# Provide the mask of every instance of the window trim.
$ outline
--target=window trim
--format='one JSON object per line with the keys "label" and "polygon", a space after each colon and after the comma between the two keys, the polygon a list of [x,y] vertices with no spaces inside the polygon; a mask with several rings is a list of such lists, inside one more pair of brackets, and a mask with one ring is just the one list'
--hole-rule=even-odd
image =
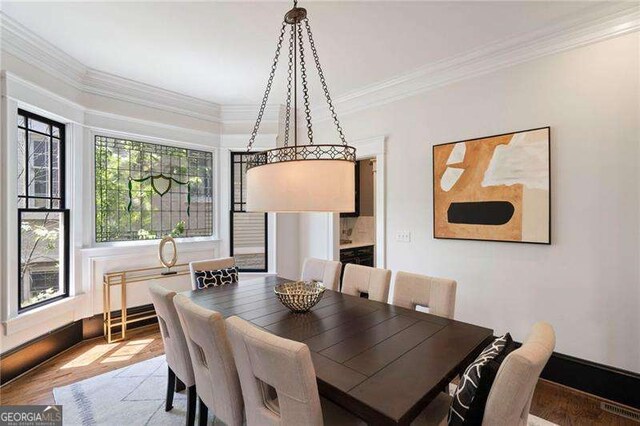
{"label": "window trim", "polygon": [[[234,213],[246,213],[246,210],[235,210],[235,187],[234,189],[235,175],[234,158],[237,156],[247,155],[248,151],[230,151],[230,187],[229,198],[230,202],[229,227],[229,244],[230,256],[234,257],[234,244],[233,233],[234,229],[233,222]],[[264,214],[265,219],[264,224],[264,239],[265,245],[264,249],[265,259],[264,268],[238,268],[238,272],[253,272],[266,273],[269,269],[269,261],[268,214],[266,211]]]}

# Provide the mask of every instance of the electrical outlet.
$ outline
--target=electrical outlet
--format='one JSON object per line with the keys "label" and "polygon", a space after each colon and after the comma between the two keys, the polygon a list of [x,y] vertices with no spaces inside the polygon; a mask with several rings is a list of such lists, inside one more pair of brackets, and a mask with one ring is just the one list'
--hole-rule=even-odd
{"label": "electrical outlet", "polygon": [[404,230],[406,231],[398,231],[396,235],[396,241],[401,242],[407,242],[405,243],[411,242],[411,233],[412,232]]}

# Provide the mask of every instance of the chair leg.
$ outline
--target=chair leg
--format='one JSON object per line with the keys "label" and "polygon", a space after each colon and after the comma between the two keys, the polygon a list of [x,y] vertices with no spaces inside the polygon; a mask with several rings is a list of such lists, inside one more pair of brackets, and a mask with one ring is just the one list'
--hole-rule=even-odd
{"label": "chair leg", "polygon": [[187,393],[187,409],[186,426],[194,426],[195,422],[196,406],[197,395],[196,391],[196,387],[197,386],[193,385],[188,388]]}
{"label": "chair leg", "polygon": [[173,407],[173,402],[174,392],[176,384],[175,382],[176,378],[175,374],[169,366],[168,368],[168,376],[167,389],[166,398],[165,411],[170,411]]}
{"label": "chair leg", "polygon": [[200,398],[198,398],[199,402],[199,426],[205,426],[207,425],[208,415],[208,408]]}
{"label": "chair leg", "polygon": [[176,381],[175,390],[176,392],[180,392],[186,389],[186,385],[176,376]]}

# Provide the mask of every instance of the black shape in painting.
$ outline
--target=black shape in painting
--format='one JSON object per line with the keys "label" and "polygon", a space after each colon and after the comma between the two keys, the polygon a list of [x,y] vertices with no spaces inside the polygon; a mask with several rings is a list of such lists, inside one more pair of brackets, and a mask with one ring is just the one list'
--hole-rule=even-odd
{"label": "black shape in painting", "polygon": [[448,223],[464,224],[487,225],[504,225],[510,221],[515,211],[513,204],[507,201],[484,201],[480,202],[454,202],[450,204],[447,213]]}

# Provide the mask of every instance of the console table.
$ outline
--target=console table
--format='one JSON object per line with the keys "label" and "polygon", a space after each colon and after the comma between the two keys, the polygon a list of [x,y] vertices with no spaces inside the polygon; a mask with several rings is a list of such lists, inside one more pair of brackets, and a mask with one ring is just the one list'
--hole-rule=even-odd
{"label": "console table", "polygon": [[[103,279],[103,334],[108,343],[119,341],[126,339],[127,325],[134,323],[157,317],[153,308],[130,314],[127,313],[126,303],[127,299],[127,287],[132,284],[153,280],[171,278],[183,275],[187,275],[190,273],[188,264],[177,264],[171,268],[171,274],[163,274],[167,269],[163,267],[154,267],[111,272],[104,274]],[[117,286],[120,286],[120,312],[111,310],[111,294],[118,294]],[[117,333],[112,330],[119,327],[121,336],[117,337]]]}

